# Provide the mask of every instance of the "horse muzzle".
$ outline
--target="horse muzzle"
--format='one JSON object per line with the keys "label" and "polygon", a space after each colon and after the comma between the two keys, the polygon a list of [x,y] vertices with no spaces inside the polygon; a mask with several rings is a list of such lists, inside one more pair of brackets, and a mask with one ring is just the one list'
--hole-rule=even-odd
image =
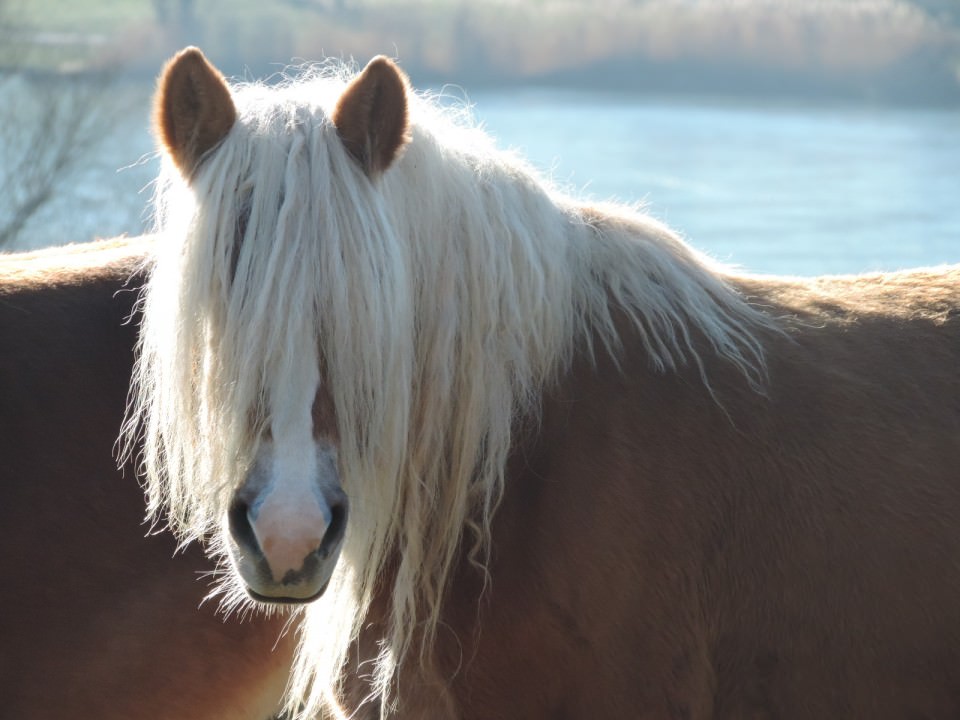
{"label": "horse muzzle", "polygon": [[228,547],[231,560],[249,595],[256,600],[269,603],[307,603],[321,596],[326,589],[338,561],[345,533],[348,513],[348,501],[341,489],[328,489],[320,496],[300,500],[294,507],[285,507],[268,497],[257,503],[248,503],[239,496],[235,498],[228,514]]}

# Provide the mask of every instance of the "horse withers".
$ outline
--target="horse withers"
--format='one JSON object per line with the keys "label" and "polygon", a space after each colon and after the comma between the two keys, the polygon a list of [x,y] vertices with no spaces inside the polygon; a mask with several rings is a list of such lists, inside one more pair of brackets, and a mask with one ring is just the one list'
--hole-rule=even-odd
{"label": "horse withers", "polygon": [[6,586],[0,605],[0,716],[25,720],[56,718],[86,720],[265,720],[276,712],[286,681],[294,641],[282,633],[284,618],[226,619],[218,615],[216,601],[201,604],[209,589],[210,564],[196,547],[176,553],[173,537],[144,525],[144,497],[132,472],[118,472],[114,447],[123,418],[138,323],[133,311],[142,265],[152,243],[147,240],[117,240],[0,257],[0,529],[0,573]]}
{"label": "horse withers", "polygon": [[950,718],[960,711],[960,268],[810,280],[749,277],[710,263],[667,228],[630,208],[584,202],[564,195],[478,130],[413,92],[395,63],[378,57],[358,74],[310,72],[276,87],[228,84],[195,48],[170,62],[160,80],[155,116],[166,164],[159,182],[157,260],[148,278],[127,440],[142,443],[150,507],[186,537],[214,534],[232,565],[233,598],[273,603],[309,602],[289,702],[293,711],[428,718]]}

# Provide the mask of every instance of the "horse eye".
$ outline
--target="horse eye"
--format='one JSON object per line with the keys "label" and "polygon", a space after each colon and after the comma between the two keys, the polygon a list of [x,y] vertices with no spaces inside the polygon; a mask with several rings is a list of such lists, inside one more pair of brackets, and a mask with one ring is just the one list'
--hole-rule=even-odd
{"label": "horse eye", "polygon": [[249,202],[244,202],[241,206],[241,208],[237,215],[231,252],[230,274],[231,278],[235,277],[239,260],[240,253],[247,230],[251,213]]}
{"label": "horse eye", "polygon": [[246,233],[251,214],[251,209],[249,201],[246,201],[241,204],[239,212],[237,213],[235,233],[235,243],[241,243]]}

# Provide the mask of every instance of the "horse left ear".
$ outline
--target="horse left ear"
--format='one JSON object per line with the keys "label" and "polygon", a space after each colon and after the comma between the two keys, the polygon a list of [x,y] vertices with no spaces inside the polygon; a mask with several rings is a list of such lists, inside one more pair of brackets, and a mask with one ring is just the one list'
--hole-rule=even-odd
{"label": "horse left ear", "polygon": [[221,73],[209,62],[198,48],[188,46],[167,63],[160,77],[154,103],[155,110],[154,121],[156,134],[185,178],[189,179],[205,154],[223,139],[236,121],[237,113],[228,87]]}
{"label": "horse left ear", "polygon": [[407,98],[409,84],[406,76],[393,61],[383,56],[377,56],[369,62],[362,72],[350,83],[337,103],[332,120],[344,145],[370,177],[376,177],[392,164],[410,139]]}

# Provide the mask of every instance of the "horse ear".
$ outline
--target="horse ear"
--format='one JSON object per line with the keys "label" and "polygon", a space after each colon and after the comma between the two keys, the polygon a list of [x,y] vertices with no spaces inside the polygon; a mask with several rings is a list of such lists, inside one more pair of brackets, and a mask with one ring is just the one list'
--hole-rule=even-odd
{"label": "horse ear", "polygon": [[338,101],[332,117],[333,122],[344,145],[370,177],[374,177],[385,171],[398,156],[410,138],[407,103],[408,81],[406,76],[393,61],[383,56],[377,56],[369,62],[362,72],[351,82]]}
{"label": "horse ear", "polygon": [[189,47],[181,51],[166,64],[160,76],[154,102],[154,123],[156,134],[184,177],[190,177],[205,154],[223,139],[236,121],[236,110],[225,80],[220,72],[209,62],[198,48]]}

